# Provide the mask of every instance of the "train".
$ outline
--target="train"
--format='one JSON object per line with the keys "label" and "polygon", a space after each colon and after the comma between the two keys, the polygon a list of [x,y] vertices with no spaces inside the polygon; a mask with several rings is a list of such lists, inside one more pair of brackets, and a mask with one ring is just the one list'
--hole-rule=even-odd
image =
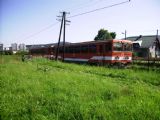
{"label": "train", "polygon": [[[132,61],[132,41],[128,40],[124,40],[112,39],[113,40],[95,41],[83,42],[66,44],[64,48],[62,44],[59,47],[57,59],[62,60],[70,62],[83,62],[93,64],[122,64],[126,65],[131,63]],[[56,57],[57,44],[53,46],[47,47],[32,48],[29,50],[29,54],[34,57],[43,57],[53,59],[57,58]]]}

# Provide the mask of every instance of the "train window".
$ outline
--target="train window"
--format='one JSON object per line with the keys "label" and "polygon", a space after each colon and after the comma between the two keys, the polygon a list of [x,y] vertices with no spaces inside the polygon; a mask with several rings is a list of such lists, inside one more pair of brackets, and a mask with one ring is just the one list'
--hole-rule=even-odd
{"label": "train window", "polygon": [[99,48],[99,52],[102,53],[104,48],[103,49],[103,45],[100,45]]}
{"label": "train window", "polygon": [[40,50],[36,49],[32,51],[34,52],[32,53],[39,54],[40,52]]}
{"label": "train window", "polygon": [[36,51],[38,54],[45,54],[45,50],[44,49],[40,49]]}
{"label": "train window", "polygon": [[40,53],[44,54],[47,54],[47,50],[45,48],[41,50],[42,52]]}
{"label": "train window", "polygon": [[87,45],[85,46],[81,46],[81,53],[88,53],[88,46]]}
{"label": "train window", "polygon": [[67,52],[71,53],[74,53],[74,47],[69,47],[69,51]]}
{"label": "train window", "polygon": [[65,53],[69,53],[69,47],[65,47]]}
{"label": "train window", "polygon": [[116,51],[122,51],[122,43],[118,42],[114,43],[113,44],[113,50]]}
{"label": "train window", "polygon": [[53,54],[55,52],[55,48],[52,48]]}
{"label": "train window", "polygon": [[75,46],[75,47],[74,50],[75,48],[75,53],[80,53],[80,46]]}
{"label": "train window", "polygon": [[106,52],[111,51],[112,51],[112,43],[108,43],[106,44],[105,45],[105,50]]}
{"label": "train window", "polygon": [[59,53],[63,53],[63,47],[60,47],[59,49]]}
{"label": "train window", "polygon": [[92,53],[96,53],[96,45],[92,44],[93,45],[89,45],[89,52]]}
{"label": "train window", "polygon": [[71,53],[71,47],[68,47],[67,49],[67,53]]}
{"label": "train window", "polygon": [[132,48],[131,44],[125,43],[123,43],[123,47],[124,51],[131,51],[132,50],[131,46]]}
{"label": "train window", "polygon": [[38,48],[40,49],[32,49],[30,50],[31,54],[48,54],[48,49],[42,48]]}

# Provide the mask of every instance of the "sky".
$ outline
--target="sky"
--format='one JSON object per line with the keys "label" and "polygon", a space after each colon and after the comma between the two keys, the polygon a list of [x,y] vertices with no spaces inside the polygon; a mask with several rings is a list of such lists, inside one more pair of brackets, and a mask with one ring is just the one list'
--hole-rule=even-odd
{"label": "sky", "polygon": [[116,32],[117,36],[117,39],[125,38],[123,33],[126,29],[127,33],[127,36],[146,35],[155,35],[158,28],[160,31],[160,14],[159,16],[160,8],[160,0],[132,0],[124,4],[112,7],[76,17],[68,18],[71,16],[81,13],[108,6],[130,0],[0,0],[0,42],[4,44],[5,47],[9,47],[12,43],[36,44],[40,44],[55,43],[58,41],[60,26],[60,22],[56,21],[57,17],[62,14],[59,12],[65,11],[71,13],[67,15],[67,19],[71,21],[70,25],[66,25],[66,42],[75,42],[92,41],[97,34],[98,30],[102,28],[106,29],[110,32]]}

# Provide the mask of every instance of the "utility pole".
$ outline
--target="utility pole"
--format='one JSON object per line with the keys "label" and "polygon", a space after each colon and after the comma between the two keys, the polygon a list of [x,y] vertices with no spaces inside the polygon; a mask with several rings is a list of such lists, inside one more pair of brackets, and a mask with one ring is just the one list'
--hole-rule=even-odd
{"label": "utility pole", "polygon": [[126,36],[127,32],[125,29],[125,39],[126,41]]}
{"label": "utility pole", "polygon": [[65,52],[65,36],[66,24],[66,12],[63,12],[64,20],[64,25],[63,38],[63,60],[64,62]]}
{"label": "utility pole", "polygon": [[155,60],[157,57],[156,50],[158,49],[159,45],[158,32],[158,28],[157,30],[156,36],[155,47]]}
{"label": "utility pole", "polygon": [[68,13],[64,11],[65,12],[61,12],[62,14],[62,16],[58,16],[58,17],[62,17],[63,18],[59,20],[59,19],[57,20],[61,21],[60,33],[59,36],[58,43],[57,47],[55,60],[58,60],[59,49],[60,45],[60,42],[62,30],[63,27],[63,54],[62,59],[64,62],[65,52],[65,37],[66,25],[69,25],[65,23],[67,22],[71,22],[67,20],[66,19],[66,14],[70,14]]}
{"label": "utility pole", "polygon": [[70,22],[69,20],[66,20],[66,14],[70,14],[66,12],[63,12],[64,22],[64,27],[63,31],[64,29],[63,34],[63,60],[64,62],[65,54],[65,37],[66,29],[66,25],[70,25],[65,23]]}
{"label": "utility pole", "polygon": [[126,37],[127,31],[125,30],[126,31],[121,33],[125,35],[125,37],[124,39],[126,40]]}
{"label": "utility pole", "polygon": [[64,19],[64,18],[63,14],[62,16],[58,16],[58,17],[62,17],[61,22],[60,30],[58,42],[56,52],[55,60],[57,61],[58,59],[59,49],[61,36],[62,28],[63,23]]}

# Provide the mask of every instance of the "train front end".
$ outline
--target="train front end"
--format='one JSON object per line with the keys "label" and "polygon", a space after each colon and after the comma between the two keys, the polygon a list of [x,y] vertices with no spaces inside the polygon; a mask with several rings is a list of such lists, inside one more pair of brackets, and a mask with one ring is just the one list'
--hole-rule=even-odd
{"label": "train front end", "polygon": [[113,40],[112,53],[112,63],[117,63],[128,64],[132,62],[132,42],[129,40]]}

